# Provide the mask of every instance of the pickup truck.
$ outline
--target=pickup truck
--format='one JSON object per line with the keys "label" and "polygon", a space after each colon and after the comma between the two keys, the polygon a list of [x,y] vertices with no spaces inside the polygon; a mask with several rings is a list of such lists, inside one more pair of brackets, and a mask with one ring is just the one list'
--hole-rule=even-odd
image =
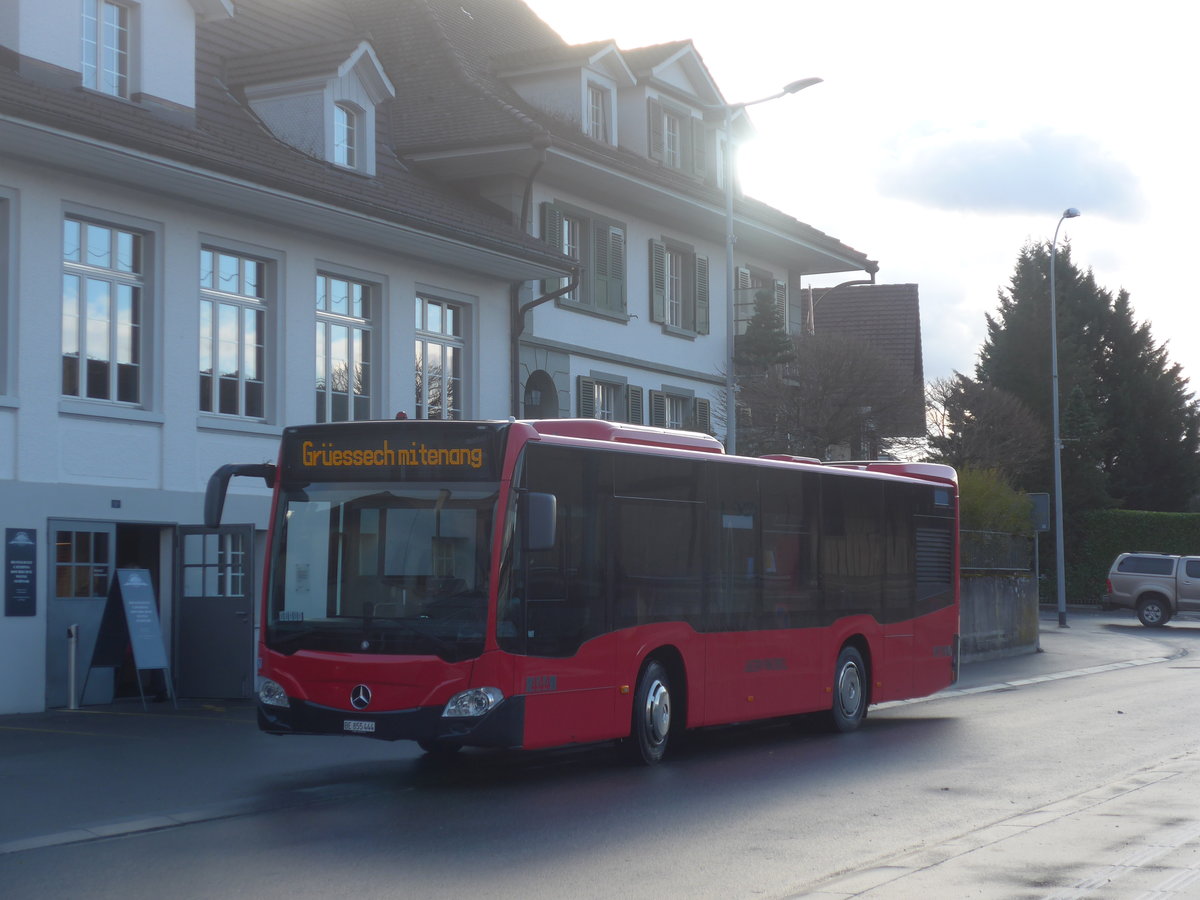
{"label": "pickup truck", "polygon": [[1121,553],[1111,565],[1107,581],[1106,607],[1133,608],[1144,626],[1155,627],[1164,625],[1177,613],[1183,611],[1200,611],[1200,557],[1145,552]]}

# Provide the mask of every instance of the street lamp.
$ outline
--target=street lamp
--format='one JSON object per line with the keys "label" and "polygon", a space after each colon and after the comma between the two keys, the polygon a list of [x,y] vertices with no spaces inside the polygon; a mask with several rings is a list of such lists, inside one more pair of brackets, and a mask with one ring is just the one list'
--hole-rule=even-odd
{"label": "street lamp", "polygon": [[1065,210],[1059,219],[1052,239],[1049,270],[1050,276],[1050,333],[1051,337],[1053,448],[1056,542],[1056,564],[1058,627],[1068,627],[1066,616],[1064,547],[1063,524],[1062,482],[1058,365],[1057,354],[1057,330],[1055,265],[1057,236],[1063,220],[1080,216],[1080,211],[1072,207]]}
{"label": "street lamp", "polygon": [[726,449],[729,454],[736,454],[736,390],[734,374],[735,334],[736,323],[735,310],[736,289],[734,269],[734,245],[736,241],[734,230],[734,153],[732,129],[733,116],[747,107],[783,97],[822,82],[820,77],[810,77],[788,83],[780,92],[753,101],[724,105],[725,169],[724,187],[725,192],[726,247],[727,346],[726,351]]}

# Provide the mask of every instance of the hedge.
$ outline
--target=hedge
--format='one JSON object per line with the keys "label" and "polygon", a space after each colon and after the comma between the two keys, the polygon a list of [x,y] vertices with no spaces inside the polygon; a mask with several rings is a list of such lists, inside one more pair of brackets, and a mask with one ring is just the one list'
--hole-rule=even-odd
{"label": "hedge", "polygon": [[[1066,598],[1071,603],[1100,604],[1104,597],[1107,573],[1115,557],[1122,552],[1148,551],[1187,555],[1200,555],[1200,514],[1152,512],[1125,510],[1099,510],[1083,514],[1077,522],[1077,537],[1068,532],[1065,548],[1066,562]],[[1049,538],[1050,557],[1044,555],[1047,544],[1043,544],[1043,568],[1052,570],[1054,558],[1053,540]],[[1054,601],[1055,587],[1050,577],[1048,588],[1051,595],[1049,601]],[[1048,599],[1043,591],[1043,602]]]}

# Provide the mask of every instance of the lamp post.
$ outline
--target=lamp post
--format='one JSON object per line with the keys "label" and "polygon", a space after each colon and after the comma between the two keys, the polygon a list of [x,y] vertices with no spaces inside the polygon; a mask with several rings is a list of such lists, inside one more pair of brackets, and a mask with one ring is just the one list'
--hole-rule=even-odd
{"label": "lamp post", "polygon": [[1059,229],[1065,219],[1079,216],[1081,211],[1072,207],[1065,210],[1059,219],[1052,239],[1049,270],[1050,284],[1050,320],[1052,379],[1053,460],[1055,509],[1057,605],[1059,627],[1068,627],[1066,616],[1062,484],[1058,359],[1057,354],[1057,327],[1055,271],[1056,246]]}
{"label": "lamp post", "polygon": [[735,311],[736,289],[734,269],[734,245],[736,241],[734,226],[734,153],[732,129],[733,116],[747,107],[783,97],[822,82],[820,77],[809,77],[789,83],[779,92],[756,100],[734,104],[725,104],[723,108],[725,146],[724,171],[726,238],[726,297],[727,301],[726,394],[726,451],[730,454],[736,454],[736,389],[734,373],[735,338],[736,318]]}

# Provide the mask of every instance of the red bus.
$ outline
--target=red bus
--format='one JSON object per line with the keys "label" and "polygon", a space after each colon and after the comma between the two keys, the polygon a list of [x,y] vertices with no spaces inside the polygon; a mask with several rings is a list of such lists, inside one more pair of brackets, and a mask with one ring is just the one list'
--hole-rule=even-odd
{"label": "red bus", "polygon": [[835,730],[850,731],[863,721],[869,704],[927,695],[956,682],[959,640],[957,484],[953,469],[940,465],[876,462],[836,466],[796,457],[730,457],[707,435],[592,420],[376,421],[289,427],[283,434],[278,464],[222,466],[209,480],[205,521],[217,525],[231,475],[258,475],[274,488],[258,645],[258,718],[261,729],[278,734],[346,734],[415,741],[429,753],[469,746],[535,748],[623,740],[642,762],[656,763],[681,729],[819,712]]}

